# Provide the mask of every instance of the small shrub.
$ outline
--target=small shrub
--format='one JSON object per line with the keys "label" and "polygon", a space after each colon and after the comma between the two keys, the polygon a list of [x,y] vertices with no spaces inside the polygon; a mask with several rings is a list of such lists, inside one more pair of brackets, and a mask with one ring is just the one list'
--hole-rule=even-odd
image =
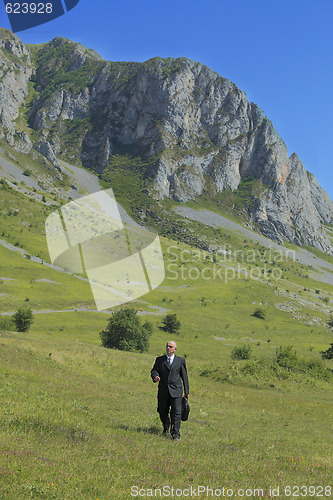
{"label": "small shrub", "polygon": [[180,329],[181,324],[179,320],[177,319],[177,315],[175,314],[170,313],[165,316],[162,320],[162,329],[170,333],[178,333]]}
{"label": "small shrub", "polygon": [[205,368],[200,372],[200,376],[201,376],[220,382],[227,382],[231,383],[232,381],[232,373],[220,367],[216,367],[210,366]]}
{"label": "small shrub", "polygon": [[247,361],[244,365],[241,370],[244,374],[249,375],[255,375],[261,371],[259,365],[252,361]]}
{"label": "small shrub", "polygon": [[246,360],[250,359],[252,351],[251,346],[249,345],[242,345],[244,346],[234,348],[232,352],[231,353],[231,358],[235,360]]}
{"label": "small shrub", "polygon": [[276,351],[276,355],[275,360],[278,366],[292,370],[296,368],[299,363],[299,359],[295,349],[294,351],[291,345],[290,345],[286,347],[284,347],[280,346]]}
{"label": "small shrub", "polygon": [[308,361],[307,364],[307,370],[311,376],[317,379],[327,380],[326,381],[330,380],[332,376],[331,371],[328,370],[321,361],[320,361],[314,360],[316,361]]}
{"label": "small shrub", "polygon": [[16,313],[11,317],[13,321],[17,331],[20,332],[24,332],[28,331],[33,321],[33,314],[31,308],[19,308]]}

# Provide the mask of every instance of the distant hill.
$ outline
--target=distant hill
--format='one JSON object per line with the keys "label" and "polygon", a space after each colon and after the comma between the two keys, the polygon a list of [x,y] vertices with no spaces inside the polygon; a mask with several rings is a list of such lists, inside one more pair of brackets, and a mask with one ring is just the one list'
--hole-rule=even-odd
{"label": "distant hill", "polygon": [[232,82],[220,76],[204,65],[184,58],[152,59],[144,63],[104,61],[96,52],[81,45],[59,37],[45,44],[24,46],[21,40],[8,30],[0,29],[0,139],[20,153],[38,152],[46,158],[50,168],[61,175],[60,159],[95,170],[106,181],[115,179],[116,171],[123,182],[134,176],[140,179],[138,190],[150,201],[171,199],[182,203],[191,200],[218,200],[236,213],[241,212],[253,229],[278,242],[285,240],[300,245],[311,245],[329,254],[333,254],[333,245],[323,226],[333,224],[333,203],[312,174],[307,171],[295,153],[288,157],[287,147],[268,119],[256,104],[248,102],[245,94]]}

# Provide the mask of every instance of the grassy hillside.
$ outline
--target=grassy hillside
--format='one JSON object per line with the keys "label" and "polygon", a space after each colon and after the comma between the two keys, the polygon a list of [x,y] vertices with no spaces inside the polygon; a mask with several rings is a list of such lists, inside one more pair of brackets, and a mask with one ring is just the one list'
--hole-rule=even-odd
{"label": "grassy hillside", "polygon": [[[138,177],[133,176],[130,183],[121,182],[126,167],[115,165],[106,181],[112,182],[117,199],[130,211],[139,206],[146,223],[155,226],[162,236],[166,278],[155,291],[128,305],[137,309],[144,320],[152,321],[154,329],[148,354],[128,353],[101,348],[99,333],[106,325],[108,313],[97,313],[88,282],[33,261],[31,257],[37,255],[49,261],[43,223],[54,208],[8,188],[4,180],[0,185],[2,204],[0,212],[1,238],[24,252],[10,250],[0,245],[0,467],[0,500],[33,498],[105,500],[131,498],[132,485],[148,490],[165,486],[183,489],[201,485],[232,490],[260,488],[263,494],[248,494],[247,498],[271,498],[270,489],[280,487],[280,497],[286,499],[285,486],[315,486],[319,495],[321,486],[332,487],[332,458],[331,419],[333,380],[332,361],[321,362],[320,352],[332,342],[332,332],[327,323],[332,313],[333,287],[310,279],[310,269],[232,231],[205,227],[198,223],[188,223],[172,212],[172,205],[155,205],[151,211]],[[175,339],[179,345],[178,354],[186,357],[190,380],[191,417],[182,427],[182,439],[177,444],[162,436],[156,408],[156,386],[151,382],[150,371],[155,357],[163,352],[170,335],[160,329],[162,316],[158,310],[175,312],[183,327]],[[9,315],[19,307],[31,307],[34,312],[34,321],[28,333],[19,333],[9,328]],[[203,249],[216,246],[226,249],[227,255],[209,252]],[[234,349],[250,352],[250,359],[237,359]],[[135,196],[129,197],[125,184],[134,189]]]}
{"label": "grassy hillside", "polygon": [[[75,316],[76,322],[63,319],[64,332],[46,331],[37,319],[32,331],[24,336],[13,333],[1,337],[1,371],[2,375],[0,436],[1,444],[1,498],[74,498],[97,499],[130,498],[129,489],[135,485],[146,489],[168,485],[179,488],[202,485],[218,488],[263,488],[267,499],[270,486],[303,485],[331,485],[332,451],[330,425],[332,396],[330,385],[320,385],[314,390],[306,384],[286,383],[284,389],[256,389],[247,386],[210,380],[200,376],[200,354],[205,349],[191,351],[191,343],[184,337],[180,343],[180,353],[189,352],[188,365],[191,384],[191,413],[189,421],[182,425],[182,440],[176,444],[161,435],[156,410],[156,388],[149,379],[149,371],[155,356],[166,339],[164,335],[155,335],[152,351],[146,355],[107,351],[97,346],[96,337],[101,321],[90,322],[86,315]],[[80,341],[79,327],[90,325],[90,343],[86,333]],[[59,322],[59,318],[53,316],[51,322]]]}
{"label": "grassy hillside", "polygon": [[[167,278],[158,289],[134,304],[155,326],[148,354],[128,353],[100,348],[99,332],[106,324],[108,315],[91,312],[71,312],[36,314],[31,330],[24,334],[1,330],[0,370],[3,383],[0,389],[0,421],[1,473],[0,498],[97,499],[129,498],[132,486],[148,489],[168,486],[182,489],[202,485],[233,490],[261,488],[268,499],[270,487],[293,485],[332,485],[332,444],[330,427],[333,383],[331,362],[321,363],[319,352],[332,341],[332,333],[326,325],[333,291],[327,284],[318,291],[318,284],[302,276],[302,267],[285,265],[284,279],[258,281],[242,275],[231,280],[224,266],[216,279],[205,279],[217,264],[209,255],[187,246],[163,240]],[[1,312],[11,311],[20,305],[29,305],[35,310],[65,310],[82,305],[94,308],[88,284],[68,275],[57,272],[0,246],[1,256]],[[176,313],[183,326],[177,339],[180,355],[186,356],[191,386],[191,411],[189,421],[182,425],[182,439],[178,444],[162,436],[156,408],[156,387],[148,376],[155,356],[161,354],[170,335],[160,330],[161,316],[144,314],[154,304]],[[276,364],[276,350],[291,344],[296,348],[298,359],[290,367]],[[231,356],[233,349],[251,345],[252,355],[249,360],[234,360]],[[264,320],[252,315],[257,308],[262,308]],[[259,258],[250,268],[263,264]]]}

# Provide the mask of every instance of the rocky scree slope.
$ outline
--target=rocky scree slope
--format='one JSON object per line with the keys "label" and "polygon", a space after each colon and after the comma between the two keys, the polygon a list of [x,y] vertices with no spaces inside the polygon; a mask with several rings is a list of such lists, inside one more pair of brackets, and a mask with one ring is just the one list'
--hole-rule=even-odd
{"label": "rocky scree slope", "polygon": [[263,112],[233,83],[201,64],[184,58],[152,59],[144,63],[104,61],[97,53],[69,40],[58,38],[40,46],[29,46],[30,54],[18,37],[7,30],[0,30],[0,119],[3,137],[15,147],[29,149],[32,145],[29,137],[15,135],[15,122],[19,108],[27,97],[29,78],[34,86],[35,98],[27,110],[28,126],[34,133],[34,146],[58,168],[57,157],[89,167],[100,173],[112,167],[114,155],[125,155],[142,159],[141,174],[145,178],[150,195],[156,199],[172,198],[181,202],[196,198],[203,193],[214,195],[225,190],[236,191],[243,180],[251,178],[257,182],[252,201],[247,214],[261,233],[278,242],[284,239],[297,244],[314,246],[327,253],[333,254],[332,245],[321,224],[333,224],[333,203],[312,174],[308,173],[296,153],[288,157],[287,147]]}

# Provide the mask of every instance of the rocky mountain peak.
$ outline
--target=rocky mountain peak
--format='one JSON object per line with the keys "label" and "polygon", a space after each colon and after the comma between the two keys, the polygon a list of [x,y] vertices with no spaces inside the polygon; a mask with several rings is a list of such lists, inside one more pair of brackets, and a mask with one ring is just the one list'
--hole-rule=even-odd
{"label": "rocky mountain peak", "polygon": [[95,51],[86,47],[79,43],[70,40],[63,37],[57,37],[42,46],[42,53],[46,53],[50,54],[55,53],[60,60],[64,60],[64,56],[69,57],[73,61],[74,61],[81,57],[81,61],[77,64],[78,68],[81,62],[83,65],[86,60],[90,60],[103,61],[103,58]]}
{"label": "rocky mountain peak", "polygon": [[[151,196],[157,199],[171,197],[182,203],[206,193],[213,197],[227,190],[235,193],[247,179],[254,179],[251,204],[247,208],[247,214],[254,227],[269,237],[278,241],[286,239],[297,244],[313,245],[328,253],[332,253],[332,245],[325,232],[321,223],[333,224],[333,203],[314,178],[306,170],[296,154],[289,156],[286,145],[262,110],[255,104],[248,101],[246,94],[231,81],[222,77],[203,64],[184,58],[153,58],[143,63],[129,62],[106,62],[94,52],[74,42],[59,37],[33,51],[36,70],[34,85],[37,95],[30,110],[29,125],[38,132],[40,140],[34,145],[54,163],[59,155],[66,159],[94,169],[101,173],[112,165],[114,155],[124,154],[140,157],[141,164],[147,166],[141,173]],[[20,70],[22,81],[19,103],[24,100],[26,85],[32,71],[31,64],[16,36],[6,33],[1,44],[8,43],[26,59]],[[18,105],[7,114],[2,111],[2,123],[15,119]],[[2,95],[7,95],[3,82],[9,83],[3,75]]]}
{"label": "rocky mountain peak", "polygon": [[4,28],[0,27],[0,49],[3,49],[20,58],[23,56],[28,56],[28,52],[20,38],[9,30]]}

